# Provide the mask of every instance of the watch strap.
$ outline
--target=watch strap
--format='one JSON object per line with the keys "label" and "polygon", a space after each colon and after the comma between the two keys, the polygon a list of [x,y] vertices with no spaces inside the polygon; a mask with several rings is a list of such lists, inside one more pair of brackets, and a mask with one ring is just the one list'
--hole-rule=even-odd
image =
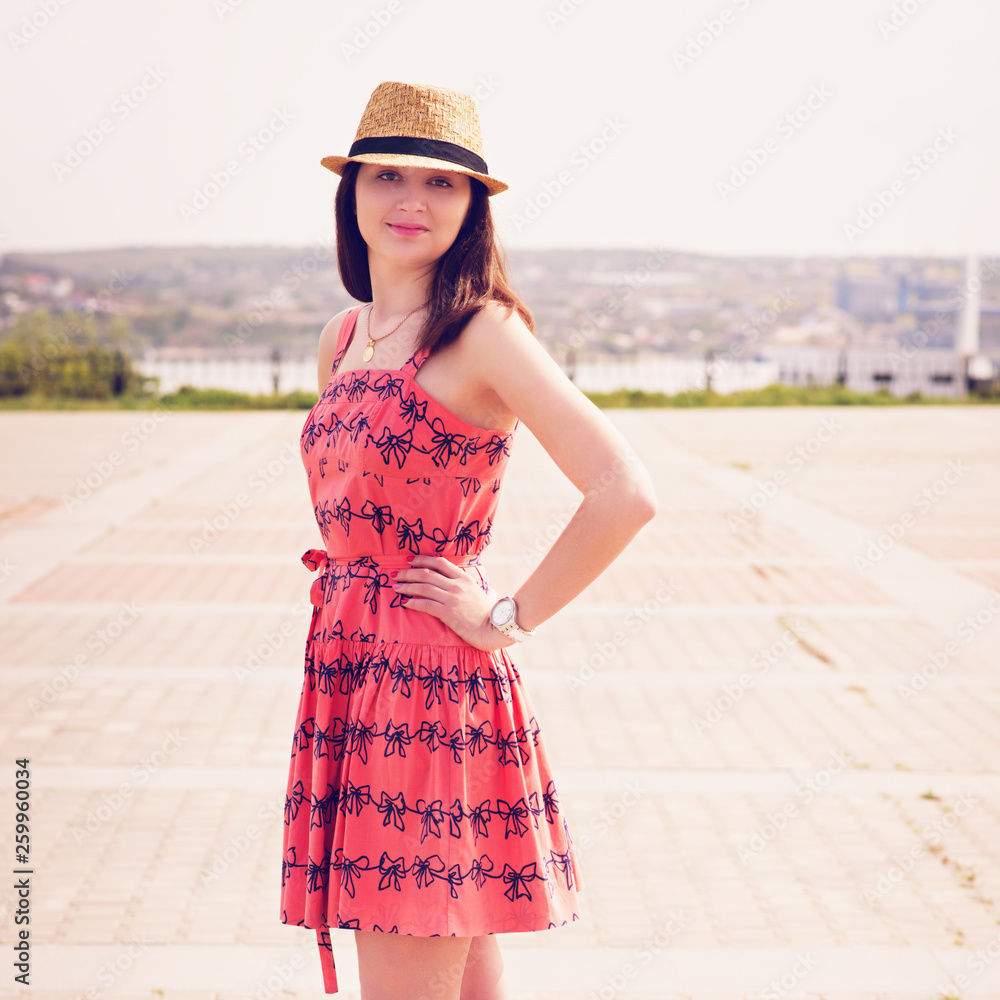
{"label": "watch strap", "polygon": [[538,629],[527,630],[523,629],[513,621],[500,628],[504,633],[518,641],[522,641],[530,636],[535,634]]}

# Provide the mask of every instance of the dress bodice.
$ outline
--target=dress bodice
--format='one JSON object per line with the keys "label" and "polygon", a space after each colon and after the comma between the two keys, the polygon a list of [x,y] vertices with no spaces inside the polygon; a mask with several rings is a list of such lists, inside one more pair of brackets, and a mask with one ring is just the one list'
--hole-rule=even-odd
{"label": "dress bodice", "polygon": [[478,555],[487,545],[515,429],[509,432],[479,428],[461,419],[425,391],[414,379],[429,352],[419,350],[399,369],[366,369],[336,372],[361,308],[345,321],[338,340],[333,375],[307,418],[301,436],[301,450],[316,518],[330,556],[347,558],[414,553],[454,556]]}

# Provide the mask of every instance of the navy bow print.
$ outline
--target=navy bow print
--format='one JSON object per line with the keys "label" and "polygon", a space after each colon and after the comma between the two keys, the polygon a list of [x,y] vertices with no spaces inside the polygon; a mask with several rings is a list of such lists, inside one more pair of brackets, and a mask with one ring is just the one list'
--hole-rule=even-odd
{"label": "navy bow print", "polygon": [[387,427],[383,427],[381,436],[374,444],[379,450],[386,465],[390,464],[390,456],[395,460],[398,468],[401,470],[409,452],[413,446],[413,432],[412,428],[399,435],[393,434]]}
{"label": "navy bow print", "polygon": [[385,890],[390,884],[394,890],[400,890],[400,879],[405,879],[407,870],[402,857],[392,860],[384,851],[378,865],[382,876],[379,883],[379,890]]}
{"label": "navy bow print", "polygon": [[387,826],[391,821],[395,828],[401,831],[405,830],[404,815],[407,810],[404,795],[401,791],[396,797],[389,796],[387,792],[383,790],[381,794],[381,802],[377,807],[379,812],[384,814],[383,826]]}
{"label": "navy bow print", "polygon": [[445,864],[438,854],[436,854],[424,859],[417,855],[410,869],[411,873],[415,875],[415,880],[420,888],[424,888],[432,883],[436,877],[445,870]]}
{"label": "navy bow print", "polygon": [[438,799],[429,803],[421,799],[416,802],[416,810],[421,818],[421,834],[420,838],[421,844],[430,833],[440,839],[440,827],[443,821],[442,800]]}
{"label": "navy bow print", "polygon": [[447,431],[440,417],[435,417],[430,424],[434,432],[432,436],[432,446],[426,451],[431,457],[436,466],[446,465],[451,458],[459,454],[463,443],[466,439],[466,435]]}
{"label": "navy bow print", "polygon": [[341,872],[341,883],[347,893],[353,898],[355,894],[354,879],[360,877],[361,873],[371,867],[367,856],[362,856],[353,860],[345,857],[342,849],[338,847],[332,867]]}
{"label": "navy bow print", "polygon": [[498,799],[496,809],[498,816],[506,821],[505,840],[513,833],[523,837],[528,828],[525,820],[529,813],[524,799],[522,796],[513,806],[503,799]]}
{"label": "navy bow print", "polygon": [[537,872],[537,865],[534,861],[523,866],[520,871],[516,870],[508,864],[505,864],[502,876],[503,881],[510,886],[503,894],[512,901],[516,898],[526,897],[531,900],[531,894],[527,887],[527,883],[540,877]]}

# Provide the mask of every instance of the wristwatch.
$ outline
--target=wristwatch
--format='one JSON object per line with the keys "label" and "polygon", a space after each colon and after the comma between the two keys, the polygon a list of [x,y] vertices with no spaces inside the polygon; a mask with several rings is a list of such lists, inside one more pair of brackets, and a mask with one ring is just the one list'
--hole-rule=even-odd
{"label": "wristwatch", "polygon": [[491,624],[505,634],[519,642],[536,633],[537,629],[525,630],[517,625],[515,618],[517,608],[514,599],[508,595],[499,599],[492,607],[489,617]]}

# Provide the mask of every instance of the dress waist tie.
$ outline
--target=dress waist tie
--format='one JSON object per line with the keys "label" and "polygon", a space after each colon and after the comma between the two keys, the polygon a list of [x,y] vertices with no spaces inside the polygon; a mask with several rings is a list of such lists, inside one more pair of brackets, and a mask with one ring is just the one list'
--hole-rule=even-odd
{"label": "dress waist tie", "polygon": [[[322,569],[323,573],[313,582],[310,592],[310,602],[315,607],[322,607],[326,573],[335,565],[352,566],[370,566],[374,568],[406,568],[410,563],[413,554],[407,552],[358,554],[343,556],[331,556],[325,550],[311,549],[304,553],[301,559],[305,566],[314,571]],[[463,567],[477,565],[481,562],[481,552],[467,555],[440,553],[414,553],[439,555],[456,565]]]}

